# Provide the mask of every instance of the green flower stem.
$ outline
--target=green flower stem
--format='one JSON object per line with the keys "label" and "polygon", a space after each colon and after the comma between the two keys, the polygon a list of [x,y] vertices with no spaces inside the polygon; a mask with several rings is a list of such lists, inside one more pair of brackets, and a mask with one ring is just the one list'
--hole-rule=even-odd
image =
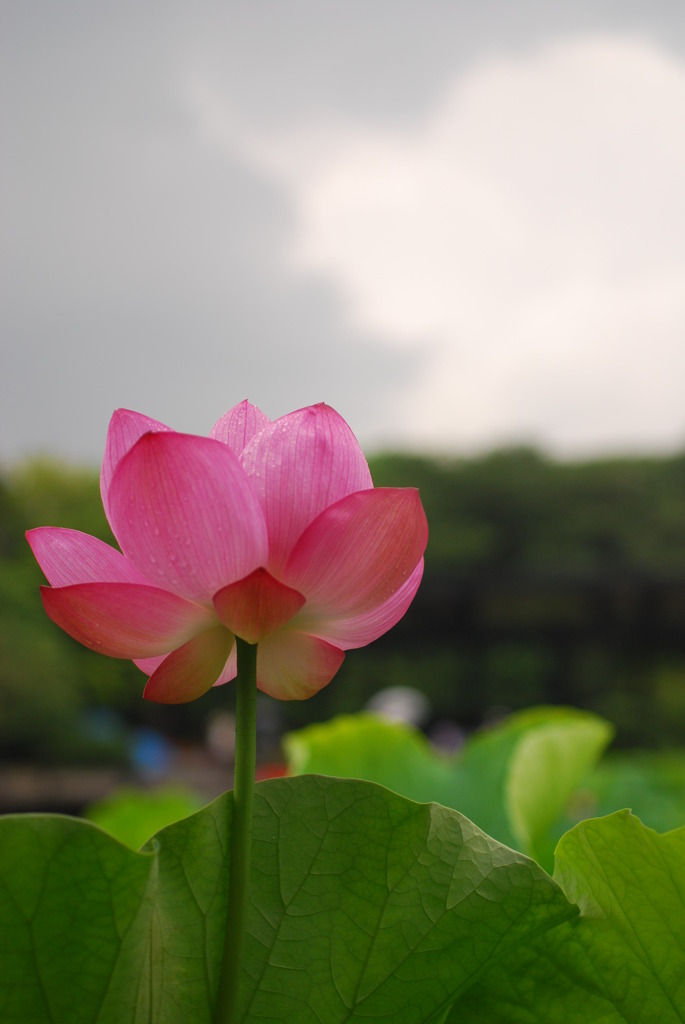
{"label": "green flower stem", "polygon": [[257,647],[237,638],[237,684],[235,764],[232,823],[231,827],[229,881],[226,933],[214,1020],[214,1024],[237,1024],[238,997],[249,900],[252,819],[256,756],[256,667]]}

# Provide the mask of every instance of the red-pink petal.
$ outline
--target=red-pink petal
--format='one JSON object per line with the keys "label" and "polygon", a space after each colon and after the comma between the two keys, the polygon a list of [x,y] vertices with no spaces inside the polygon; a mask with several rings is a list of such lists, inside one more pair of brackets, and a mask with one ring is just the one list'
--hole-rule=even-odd
{"label": "red-pink petal", "polygon": [[76,583],[97,582],[123,582],[149,584],[148,580],[117,550],[97,538],[79,531],[53,527],[39,527],[27,532],[26,536],[34,555],[50,584],[56,588]]}
{"label": "red-pink petal", "polygon": [[214,426],[209,436],[224,443],[237,455],[240,455],[247,444],[252,438],[271,422],[267,416],[257,407],[245,400],[226,413]]}
{"label": "red-pink petal", "polygon": [[270,553],[268,567],[277,574],[301,533],[324,509],[349,493],[372,487],[371,475],[361,449],[348,424],[332,409],[322,404],[291,413],[265,426],[247,445],[241,457],[242,464],[259,495],[264,509],[269,533]]}
{"label": "red-pink petal", "polygon": [[237,657],[236,646],[234,645],[227,660],[222,672],[217,679],[214,685],[217,686],[222,685],[229,681],[233,680],[237,675]]}
{"label": "red-pink petal", "polygon": [[165,654],[148,658],[139,658],[133,659],[134,664],[143,672],[148,676],[152,675],[153,673],[165,659],[168,655]]}
{"label": "red-pink petal", "polygon": [[118,409],[113,414],[109,424],[103,461],[101,471],[100,484],[102,500],[106,515],[109,521],[109,489],[112,477],[118,463],[144,433],[148,432],[171,431],[169,427],[151,418],[139,413],[124,409]]}
{"label": "red-pink petal", "polygon": [[153,586],[128,583],[82,583],[59,588],[41,587],[44,607],[49,617],[77,641],[100,653],[119,658],[144,658],[167,653],[217,621],[213,611]]}
{"label": "red-pink petal", "polygon": [[268,545],[265,521],[258,499],[238,460],[227,446],[211,439],[171,432],[145,434],[119,463],[110,486],[111,524],[123,552],[146,577],[183,596],[208,602],[220,588],[243,577],[266,561]]}
{"label": "red-pink petal", "polygon": [[309,698],[329,683],[340,667],[345,656],[342,650],[318,638],[297,632],[284,630],[266,639],[257,648],[257,685],[264,692],[275,698],[285,700],[296,700]]}
{"label": "red-pink petal", "polygon": [[344,618],[370,611],[386,602],[412,575],[421,559],[427,543],[428,527],[418,491],[411,488],[376,488],[347,496],[325,511],[309,526],[296,545],[282,574],[285,582],[305,594],[307,600],[306,615]]}
{"label": "red-pink petal", "polygon": [[[219,676],[214,684],[215,686],[223,684],[235,678],[237,674],[237,667],[236,650],[234,645]],[[149,676],[153,674],[165,659],[168,655],[163,655],[157,657],[142,659],[134,659],[134,662],[139,669]]]}
{"label": "red-pink petal", "polygon": [[422,558],[413,573],[402,586],[383,603],[369,610],[353,616],[343,617],[307,617],[306,609],[297,624],[313,634],[345,650],[361,647],[372,642],[389,630],[403,617],[415,595],[422,578],[424,563]]}
{"label": "red-pink petal", "polygon": [[202,633],[168,655],[153,673],[145,686],[143,695],[147,700],[168,704],[185,703],[198,698],[208,691],[215,683],[223,670],[234,643],[233,635],[222,626]]}
{"label": "red-pink petal", "polygon": [[305,598],[300,593],[277,580],[265,569],[259,568],[246,577],[221,589],[213,598],[214,607],[220,619],[229,630],[249,643],[256,644],[288,622],[305,603]]}

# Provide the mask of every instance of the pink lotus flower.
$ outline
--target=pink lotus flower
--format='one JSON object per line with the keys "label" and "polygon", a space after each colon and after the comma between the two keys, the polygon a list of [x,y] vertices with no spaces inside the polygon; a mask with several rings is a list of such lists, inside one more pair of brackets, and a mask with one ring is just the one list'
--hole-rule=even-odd
{"label": "pink lotus flower", "polygon": [[324,405],[311,406],[271,422],[260,410],[244,401],[219,420],[208,438],[178,433],[141,414],[119,409],[110,422],[101,476],[103,506],[121,551],[78,531],[45,526],[27,532],[28,541],[51,586],[41,588],[45,609],[52,620],[82,644],[109,656],[132,659],[149,677],[143,696],[165,704],[189,701],[236,675],[235,635],[257,646],[257,675],[259,688],[279,699],[306,699],[327,684],[338,671],[347,649],[363,646],[382,635],[401,618],[416,593],[422,574],[428,527],[417,490],[374,488],[366,461],[350,428],[336,412]]}

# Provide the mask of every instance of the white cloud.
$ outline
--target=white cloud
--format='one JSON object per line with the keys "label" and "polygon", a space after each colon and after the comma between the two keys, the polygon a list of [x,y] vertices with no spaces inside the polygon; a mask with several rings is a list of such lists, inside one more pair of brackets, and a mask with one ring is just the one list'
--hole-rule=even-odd
{"label": "white cloud", "polygon": [[492,58],[451,83],[430,118],[403,131],[390,131],[362,125],[312,124],[281,138],[260,136],[233,122],[224,101],[205,83],[196,81],[192,98],[206,136],[235,152],[283,184],[296,218],[287,259],[299,273],[328,276],[344,296],[351,323],[388,339],[390,360],[395,345],[424,349],[423,372],[410,392],[397,396],[396,433],[408,443],[477,446],[519,439],[538,439],[564,450],[674,444],[685,440],[682,388],[685,364],[685,68],[641,37],[589,36],[545,47],[527,58]]}

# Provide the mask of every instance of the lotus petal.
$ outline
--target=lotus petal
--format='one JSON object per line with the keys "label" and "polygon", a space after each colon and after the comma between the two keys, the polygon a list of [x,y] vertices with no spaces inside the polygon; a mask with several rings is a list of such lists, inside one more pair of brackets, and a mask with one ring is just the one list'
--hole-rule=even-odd
{"label": "lotus petal", "polygon": [[214,595],[213,602],[218,616],[228,629],[249,643],[255,644],[277,630],[292,618],[306,602],[303,595],[275,579],[267,570],[259,568],[245,578],[227,586]]}
{"label": "lotus petal", "polygon": [[100,653],[119,658],[144,658],[167,653],[216,622],[214,612],[167,591],[147,585],[107,582],[78,584],[62,587],[41,587],[41,593],[45,610],[50,618],[77,641]]}
{"label": "lotus petal", "polygon": [[285,700],[296,700],[308,698],[328,684],[337,672],[344,659],[344,651],[324,641],[303,633],[283,630],[262,641],[258,648],[257,659],[257,685],[264,692],[275,698]]}
{"label": "lotus petal", "polygon": [[100,480],[101,495],[106,516],[110,522],[109,509],[109,488],[114,471],[121,458],[129,451],[142,435],[148,432],[171,431],[171,428],[156,420],[139,413],[124,409],[118,409],[113,413],[109,424]]}
{"label": "lotus petal", "polygon": [[361,647],[372,642],[389,630],[403,617],[415,595],[423,575],[424,563],[422,558],[413,573],[402,586],[383,603],[369,610],[353,616],[339,618],[334,616],[319,619],[314,615],[307,617],[305,608],[302,616],[296,620],[298,628],[311,633],[345,650]]}
{"label": "lotus petal", "polygon": [[[237,674],[237,663],[235,646],[233,646],[224,666],[214,685],[221,685],[233,679]],[[138,668],[148,676],[152,675],[165,659],[168,655],[162,655],[154,657],[138,659],[134,659],[134,662]]]}
{"label": "lotus petal", "polygon": [[376,608],[389,600],[414,572],[421,559],[427,543],[428,527],[418,491],[411,488],[377,488],[349,495],[327,509],[309,526],[296,545],[283,572],[284,581],[307,596],[307,613],[311,615],[341,618],[358,615]]}
{"label": "lotus petal", "polygon": [[165,654],[148,658],[139,658],[133,659],[134,664],[143,672],[148,676],[152,675],[153,673],[165,659],[168,655]]}
{"label": "lotus petal", "polygon": [[53,527],[39,527],[27,532],[26,537],[43,572],[52,586],[59,587],[88,582],[121,582],[149,584],[148,580],[119,551],[95,537],[75,530]]}
{"label": "lotus petal", "polygon": [[[214,684],[215,686],[222,685],[229,681],[233,680],[237,674],[237,667],[236,648],[234,644],[220,674]],[[157,657],[144,659],[135,659],[135,664],[148,676],[152,675],[165,659],[166,655]]]}
{"label": "lotus petal", "polygon": [[232,681],[237,675],[237,656],[236,645],[234,645],[231,651],[224,667],[221,673],[214,684],[216,686],[222,685],[229,681]]}
{"label": "lotus petal", "polygon": [[185,597],[210,602],[213,594],[227,584],[243,577],[266,562],[268,545],[265,522],[259,502],[236,457],[225,445],[215,440],[172,432],[144,434],[119,463],[110,486],[111,523],[123,552],[146,577]]}
{"label": "lotus petal", "polygon": [[168,704],[186,703],[201,696],[215,684],[225,665],[234,643],[233,635],[223,627],[219,626],[202,633],[168,655],[155,670],[146,684],[143,695],[147,700]]}
{"label": "lotus petal", "polygon": [[322,404],[286,415],[264,427],[247,445],[241,457],[242,464],[260,497],[268,526],[270,546],[269,569],[277,575],[301,533],[324,509],[346,495],[372,486],[369,469],[360,447],[350,428],[334,410]]}
{"label": "lotus petal", "polygon": [[232,408],[216,422],[209,436],[224,443],[237,455],[240,455],[247,444],[252,438],[271,422],[267,416],[257,407],[245,400]]}

